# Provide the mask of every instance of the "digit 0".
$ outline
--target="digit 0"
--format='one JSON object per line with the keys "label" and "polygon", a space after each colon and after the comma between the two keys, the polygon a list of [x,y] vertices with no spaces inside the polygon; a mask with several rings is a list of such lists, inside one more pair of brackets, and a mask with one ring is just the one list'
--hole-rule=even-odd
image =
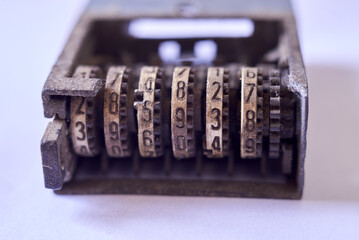
{"label": "digit 0", "polygon": [[[193,93],[193,89],[189,91],[192,87],[190,83],[190,75],[191,71],[190,67],[176,67],[173,74],[171,96],[171,132],[172,148],[174,157],[178,159],[187,158],[194,156],[193,145],[189,145],[189,128],[193,126],[193,120],[188,120],[189,106],[189,97]],[[191,138],[194,138],[192,132]],[[192,86],[194,80],[192,79]],[[187,121],[191,121],[190,123]]]}

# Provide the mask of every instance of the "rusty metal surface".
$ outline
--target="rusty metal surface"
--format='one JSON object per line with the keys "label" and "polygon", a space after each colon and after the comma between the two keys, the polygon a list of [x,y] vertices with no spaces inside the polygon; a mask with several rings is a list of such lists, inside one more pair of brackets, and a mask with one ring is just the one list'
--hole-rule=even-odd
{"label": "rusty metal surface", "polygon": [[42,163],[44,175],[45,187],[53,189],[61,189],[64,182],[71,180],[73,174],[76,166],[76,157],[70,148],[68,139],[67,132],[66,122],[62,120],[54,120],[48,124],[43,137],[41,141],[41,145]]}
{"label": "rusty metal surface", "polygon": [[[42,95],[45,118],[56,118],[46,131],[41,144],[46,188],[61,189],[58,193],[116,193],[220,196],[283,198],[299,199],[302,193],[304,184],[304,165],[308,108],[307,79],[298,41],[295,21],[288,0],[224,1],[194,1],[185,6],[176,1],[137,1],[107,0],[103,1],[92,1],[74,29],[62,53],[53,68],[43,88]],[[181,103],[172,98],[177,89],[175,84],[184,79],[175,78],[173,66],[163,64],[155,51],[162,40],[146,40],[129,37],[123,32],[131,19],[147,17],[192,18],[251,18],[255,23],[255,32],[247,39],[237,39],[239,44],[228,38],[213,38],[218,46],[217,60],[207,65],[191,67],[191,80],[196,79],[194,83],[193,109]],[[76,164],[76,157],[72,152],[74,141],[65,133],[74,120],[69,115],[72,99],[79,98],[93,99],[100,106],[93,114],[99,121],[93,124],[103,133],[95,137],[101,142],[106,142],[107,151],[113,146],[108,141],[112,135],[109,126],[114,120],[103,115],[108,102],[104,102],[105,78],[92,76],[84,78],[73,74],[80,65],[98,65],[105,73],[110,68],[119,64],[131,68],[133,72],[132,86],[140,90],[135,95],[138,119],[136,124],[132,100],[130,96],[124,104],[128,125],[128,143],[136,146],[127,154],[106,154],[105,145],[98,148],[93,155],[103,152],[92,159],[81,158],[80,164]],[[243,93],[248,93],[244,85],[238,86],[240,72],[244,65],[259,68],[261,77],[258,81],[257,103],[252,101],[251,109],[258,110],[260,124],[257,130],[254,155],[242,155],[244,147],[243,142],[255,136],[243,134],[240,130],[244,123]],[[220,101],[210,104],[215,91],[211,87],[211,64],[227,72],[221,89],[230,86],[228,96],[220,95]],[[127,161],[131,166],[127,172],[114,172],[111,168],[112,159],[108,157],[122,157],[123,165]],[[185,130],[175,128],[176,110],[180,106],[186,113]],[[213,127],[219,122],[213,116],[213,109],[219,109],[220,138],[218,144],[214,144]],[[143,65],[154,66],[154,70],[163,69],[163,75],[148,76],[141,73]],[[176,40],[187,51],[200,39]],[[192,151],[175,141],[184,134],[184,130],[191,134],[183,138]],[[146,80],[153,78],[150,95],[146,94]],[[218,154],[208,155],[218,145],[220,150]],[[188,121],[188,108],[194,116]],[[106,173],[101,177],[97,177],[101,169]],[[248,156],[257,159],[249,164]],[[74,164],[66,168],[61,162]],[[155,157],[154,162],[149,162],[148,157]],[[79,168],[72,179],[75,166]],[[237,148],[242,140],[242,150]],[[280,117],[273,118],[277,111]],[[121,125],[121,116],[116,121]],[[165,166],[157,169],[156,164]],[[151,120],[149,125],[143,119]],[[120,136],[121,141],[125,141],[124,136]],[[181,159],[179,164],[174,158]],[[201,147],[204,140],[205,149]],[[274,69],[277,75],[272,75]]]}
{"label": "rusty metal surface", "polygon": [[62,190],[55,192],[58,194],[130,194],[153,195],[163,195],[174,196],[178,195],[185,196],[238,197],[255,198],[289,199],[301,199],[301,193],[295,184],[286,184],[264,183],[247,182],[243,181],[239,182],[231,181],[201,181],[189,180],[185,181],[181,180],[161,180],[151,179],[147,180],[139,179],[91,179],[93,180],[81,181],[75,181],[69,184],[65,184]]}

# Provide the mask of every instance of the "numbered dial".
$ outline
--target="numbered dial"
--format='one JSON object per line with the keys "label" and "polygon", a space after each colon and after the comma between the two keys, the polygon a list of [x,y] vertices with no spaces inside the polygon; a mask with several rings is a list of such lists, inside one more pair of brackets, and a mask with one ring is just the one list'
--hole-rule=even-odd
{"label": "numbered dial", "polygon": [[207,157],[212,158],[221,158],[227,156],[228,152],[229,120],[228,112],[229,100],[229,90],[228,81],[229,79],[228,72],[223,69],[225,68],[211,67],[208,70],[207,78],[206,91],[206,127],[204,147],[205,151],[204,153]]}
{"label": "numbered dial", "polygon": [[143,157],[157,157],[163,155],[163,149],[161,135],[161,105],[160,101],[161,97],[162,73],[158,67],[142,67],[138,87],[135,93],[136,100],[134,105],[137,110],[138,134],[138,142],[140,155]]}
{"label": "numbered dial", "polygon": [[[99,148],[96,125],[96,102],[94,98],[75,97],[71,97],[71,101],[70,126],[71,136],[74,150],[77,154],[81,156],[90,157],[95,155],[99,153]],[[98,77],[100,71],[98,67],[86,66],[77,67],[73,76],[75,78],[93,78]]]}
{"label": "numbered dial", "polygon": [[[262,124],[261,120],[263,117],[263,113],[262,109],[263,105],[263,89],[262,85],[258,88],[258,79],[258,68],[253,68],[246,67],[242,68],[241,75],[241,129],[240,133],[241,143],[241,158],[257,158],[261,154],[262,132]],[[262,97],[257,98],[258,94]]]}
{"label": "numbered dial", "polygon": [[171,113],[171,128],[172,146],[174,157],[178,159],[188,158],[193,157],[195,153],[194,134],[194,118],[193,114],[194,100],[194,74],[189,67],[176,67],[174,70],[172,84]]}
{"label": "numbered dial", "polygon": [[128,114],[127,109],[129,98],[131,94],[128,81],[129,77],[129,69],[123,66],[114,66],[109,68],[107,75],[104,96],[104,125],[105,143],[107,152],[110,157],[127,157],[131,155],[130,136],[128,128]]}

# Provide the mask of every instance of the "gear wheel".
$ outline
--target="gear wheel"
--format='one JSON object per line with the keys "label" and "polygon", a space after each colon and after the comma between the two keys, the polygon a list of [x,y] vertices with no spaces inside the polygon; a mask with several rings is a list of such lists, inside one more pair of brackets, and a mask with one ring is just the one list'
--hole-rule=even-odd
{"label": "gear wheel", "polygon": [[222,134],[223,142],[223,155],[226,156],[228,155],[229,147],[229,72],[226,68],[224,71],[223,78],[223,120],[222,118],[223,124]]}
{"label": "gear wheel", "polygon": [[120,93],[120,103],[119,108],[120,122],[119,126],[121,139],[121,143],[124,147],[122,151],[124,151],[125,155],[129,156],[131,154],[130,149],[129,133],[128,128],[128,117],[127,119],[128,114],[127,110],[128,102],[128,98],[129,86],[128,82],[129,78],[129,73],[130,69],[126,68],[123,76],[122,81]]}
{"label": "gear wheel", "polygon": [[280,75],[279,70],[271,70],[269,74],[270,88],[270,104],[269,125],[270,129],[269,138],[269,158],[279,158],[280,154],[280,127],[281,113],[281,109],[280,102],[281,104],[280,93]]}
{"label": "gear wheel", "polygon": [[261,72],[259,69],[258,73],[257,86],[257,137],[256,141],[257,145],[256,147],[257,151],[257,156],[259,159],[262,155],[262,151],[263,131],[263,77]]}
{"label": "gear wheel", "polygon": [[86,120],[87,132],[88,144],[90,151],[92,155],[97,155],[99,152],[99,147],[98,138],[97,134],[95,130],[96,124],[96,115],[95,108],[96,110],[95,103],[95,99],[93,98],[86,98]]}
{"label": "gear wheel", "polygon": [[188,86],[187,90],[188,94],[187,103],[187,144],[188,152],[189,156],[193,156],[195,155],[195,151],[194,130],[194,87],[195,75],[192,69],[190,71],[188,82]]}
{"label": "gear wheel", "polygon": [[162,78],[163,73],[162,69],[158,69],[156,78],[155,83],[154,105],[154,111],[153,115],[154,119],[154,131],[155,147],[156,155],[159,156],[163,154],[161,130],[161,118],[162,120],[161,113],[161,105],[160,100],[161,102]]}

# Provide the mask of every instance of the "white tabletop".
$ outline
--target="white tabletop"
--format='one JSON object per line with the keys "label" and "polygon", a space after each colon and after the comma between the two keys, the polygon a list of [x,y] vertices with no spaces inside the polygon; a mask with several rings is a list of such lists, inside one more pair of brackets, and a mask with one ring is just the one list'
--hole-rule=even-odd
{"label": "white tabletop", "polygon": [[294,2],[302,47],[308,75],[310,109],[304,198],[299,201],[228,198],[114,195],[98,196],[58,196],[43,186],[40,150],[40,140],[48,120],[43,117],[41,89],[51,68],[62,48],[86,1],[55,1],[0,1],[0,92],[0,164],[0,239],[104,239],[208,239],[359,239],[359,142],[357,136],[359,132],[359,55],[358,0],[328,1],[298,0]]}

